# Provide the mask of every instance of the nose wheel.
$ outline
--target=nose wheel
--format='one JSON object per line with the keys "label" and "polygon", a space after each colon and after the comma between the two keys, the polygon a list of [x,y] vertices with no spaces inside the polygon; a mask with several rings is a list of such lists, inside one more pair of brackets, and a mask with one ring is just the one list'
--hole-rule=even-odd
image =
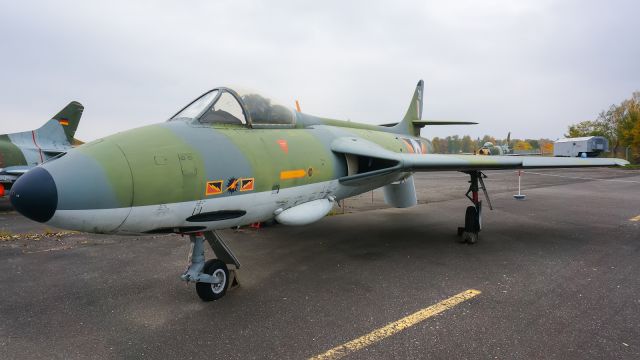
{"label": "nose wheel", "polygon": [[229,271],[227,265],[219,259],[211,259],[206,261],[202,271],[205,274],[209,275],[212,279],[212,283],[202,282],[196,282],[196,291],[199,297],[204,301],[211,301],[220,299],[225,295],[228,285]]}
{"label": "nose wheel", "polygon": [[[191,248],[188,267],[181,277],[183,281],[196,283],[196,291],[199,297],[204,301],[213,301],[222,298],[228,290],[239,286],[236,272],[240,267],[240,263],[228,247],[219,234],[213,231],[203,233],[190,234]],[[204,243],[205,239],[209,244],[217,258],[205,261],[204,248]]]}
{"label": "nose wheel", "polygon": [[466,207],[464,227],[458,227],[458,235],[461,239],[461,243],[474,244],[479,240],[479,233],[482,227],[481,219],[482,207],[482,202],[479,198],[479,190],[482,189],[491,210],[493,209],[483,179],[487,177],[486,175],[479,171],[471,171],[466,173],[470,175],[470,185],[469,189],[465,195],[474,205]]}

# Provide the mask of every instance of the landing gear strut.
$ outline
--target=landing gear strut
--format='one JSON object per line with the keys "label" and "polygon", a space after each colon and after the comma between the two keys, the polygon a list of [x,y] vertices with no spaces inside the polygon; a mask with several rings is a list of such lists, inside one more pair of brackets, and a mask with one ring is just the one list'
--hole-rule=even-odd
{"label": "landing gear strut", "polygon": [[461,242],[471,244],[475,244],[479,238],[479,233],[482,227],[481,217],[482,209],[482,202],[479,198],[479,190],[482,189],[489,205],[490,209],[493,210],[483,179],[487,177],[486,175],[479,171],[470,171],[465,173],[470,174],[470,186],[465,195],[473,204],[473,206],[467,206],[465,214],[465,222],[464,227],[458,227],[458,234],[461,238]]}
{"label": "landing gear strut", "polygon": [[[214,231],[208,231],[210,232],[190,234],[191,248],[187,268],[181,277],[183,281],[196,283],[196,291],[199,297],[204,301],[210,301],[217,300],[223,297],[228,289],[232,289],[240,285],[235,272],[240,268],[240,263],[228,247],[219,234]],[[217,258],[209,260],[205,262],[204,245],[205,240],[209,243],[213,251]]]}

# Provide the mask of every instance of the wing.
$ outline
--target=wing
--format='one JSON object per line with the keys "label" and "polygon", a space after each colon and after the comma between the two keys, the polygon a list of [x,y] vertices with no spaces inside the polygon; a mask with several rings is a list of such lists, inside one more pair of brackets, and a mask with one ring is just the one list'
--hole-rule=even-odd
{"label": "wing", "polygon": [[26,166],[11,166],[13,167],[0,168],[0,184],[5,185],[10,185],[14,183],[17,179],[19,177],[28,171],[32,167]]}
{"label": "wing", "polygon": [[626,160],[611,158],[570,158],[534,156],[495,156],[432,154],[418,154],[396,153],[364,139],[352,137],[344,137],[335,140],[330,146],[333,152],[347,155],[347,163],[352,165],[348,176],[339,179],[342,184],[355,184],[371,178],[405,172],[448,171],[492,170],[520,169],[557,168],[623,166],[629,164]]}
{"label": "wing", "polygon": [[9,175],[14,175],[19,176],[25,173],[33,167],[29,166],[12,166],[6,168],[0,169],[0,174]]}

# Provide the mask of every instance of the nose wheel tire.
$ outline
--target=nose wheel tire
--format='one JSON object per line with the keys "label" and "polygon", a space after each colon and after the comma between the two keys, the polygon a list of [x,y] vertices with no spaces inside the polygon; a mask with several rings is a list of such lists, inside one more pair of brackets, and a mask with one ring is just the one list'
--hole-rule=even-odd
{"label": "nose wheel tire", "polygon": [[218,259],[209,259],[204,266],[202,272],[212,276],[221,282],[214,284],[212,283],[196,282],[196,291],[199,297],[204,301],[213,301],[222,298],[226,293],[229,282],[229,271],[226,264],[222,261]]}

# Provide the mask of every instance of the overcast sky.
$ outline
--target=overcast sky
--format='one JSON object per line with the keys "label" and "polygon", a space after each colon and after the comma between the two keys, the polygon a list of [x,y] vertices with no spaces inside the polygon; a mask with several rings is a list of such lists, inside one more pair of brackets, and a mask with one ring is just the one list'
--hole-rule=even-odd
{"label": "overcast sky", "polygon": [[514,137],[560,138],[570,123],[593,118],[602,110],[640,90],[640,2],[633,0],[594,1],[492,0],[389,2],[361,1],[156,1],[0,1],[0,133],[35,129],[73,99],[85,104],[85,112],[76,137],[86,141],[142,125],[163,121],[196,96],[213,87],[238,85],[258,89],[292,106],[297,97],[305,113],[369,123],[395,122],[402,118],[418,79],[425,79],[425,119],[476,121],[481,124],[470,127],[428,127],[421,134],[426,137],[460,134],[505,136],[510,130]]}

